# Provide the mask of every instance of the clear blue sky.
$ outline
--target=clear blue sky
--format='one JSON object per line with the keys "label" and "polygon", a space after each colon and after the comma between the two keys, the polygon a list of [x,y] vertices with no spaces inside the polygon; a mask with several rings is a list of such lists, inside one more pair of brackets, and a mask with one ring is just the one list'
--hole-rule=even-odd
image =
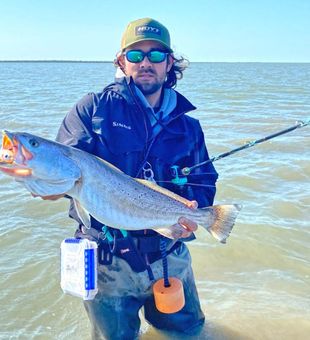
{"label": "clear blue sky", "polygon": [[134,0],[128,1],[114,0],[0,0],[0,60],[112,60],[118,50],[122,33],[129,21],[148,16],[158,20],[165,24],[170,31],[173,46],[176,51],[193,61],[221,61],[310,62],[310,0],[151,0]]}

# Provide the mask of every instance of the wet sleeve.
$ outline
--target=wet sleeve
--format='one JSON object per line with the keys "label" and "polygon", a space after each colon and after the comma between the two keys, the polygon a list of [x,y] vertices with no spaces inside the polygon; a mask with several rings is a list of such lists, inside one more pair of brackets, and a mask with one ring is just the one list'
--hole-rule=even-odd
{"label": "wet sleeve", "polygon": [[[216,183],[218,175],[212,163],[207,164],[193,170],[191,174],[188,176],[188,180],[187,191],[186,195],[188,199],[195,200],[197,201],[200,208],[213,205],[215,195],[216,191]],[[199,124],[197,141],[195,146],[191,153],[192,164],[194,165],[209,160],[209,156],[204,139],[204,135],[202,130],[200,124]]]}
{"label": "wet sleeve", "polygon": [[92,129],[92,117],[94,110],[95,105],[94,100],[94,94],[88,94],[81,99],[77,104],[73,106],[69,113],[65,117],[59,129],[56,139],[58,142],[78,148],[88,152],[92,152],[94,145],[94,141]]}

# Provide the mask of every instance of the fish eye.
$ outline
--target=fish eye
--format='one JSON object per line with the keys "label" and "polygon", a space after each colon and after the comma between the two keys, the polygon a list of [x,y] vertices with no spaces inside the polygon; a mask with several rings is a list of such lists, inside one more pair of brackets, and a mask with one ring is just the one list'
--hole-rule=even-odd
{"label": "fish eye", "polygon": [[1,157],[5,160],[10,160],[12,157],[12,153],[10,151],[6,150],[4,150],[4,151],[1,156],[3,156]]}
{"label": "fish eye", "polygon": [[29,142],[30,146],[34,147],[38,147],[39,146],[39,142],[38,141],[34,139],[30,139]]}

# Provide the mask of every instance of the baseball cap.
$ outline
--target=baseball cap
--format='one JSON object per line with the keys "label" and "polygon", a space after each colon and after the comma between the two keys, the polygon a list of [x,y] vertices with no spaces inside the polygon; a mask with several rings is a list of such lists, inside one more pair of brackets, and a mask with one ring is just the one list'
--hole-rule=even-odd
{"label": "baseball cap", "polygon": [[130,22],[127,27],[122,37],[121,44],[121,51],[133,44],[137,42],[148,40],[156,41],[160,43],[171,53],[173,52],[170,45],[170,35],[168,29],[163,25],[159,22],[153,19],[149,18],[143,18]]}

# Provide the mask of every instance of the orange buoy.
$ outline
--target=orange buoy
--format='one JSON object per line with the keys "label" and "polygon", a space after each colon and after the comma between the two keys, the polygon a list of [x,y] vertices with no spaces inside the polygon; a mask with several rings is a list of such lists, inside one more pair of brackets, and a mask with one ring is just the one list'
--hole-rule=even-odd
{"label": "orange buoy", "polygon": [[155,282],[153,286],[153,290],[155,302],[156,307],[160,312],[168,314],[175,313],[182,309],[184,307],[185,303],[184,293],[182,281],[174,277],[170,277],[169,280],[170,286],[165,288],[164,283],[164,279],[161,279]]}

